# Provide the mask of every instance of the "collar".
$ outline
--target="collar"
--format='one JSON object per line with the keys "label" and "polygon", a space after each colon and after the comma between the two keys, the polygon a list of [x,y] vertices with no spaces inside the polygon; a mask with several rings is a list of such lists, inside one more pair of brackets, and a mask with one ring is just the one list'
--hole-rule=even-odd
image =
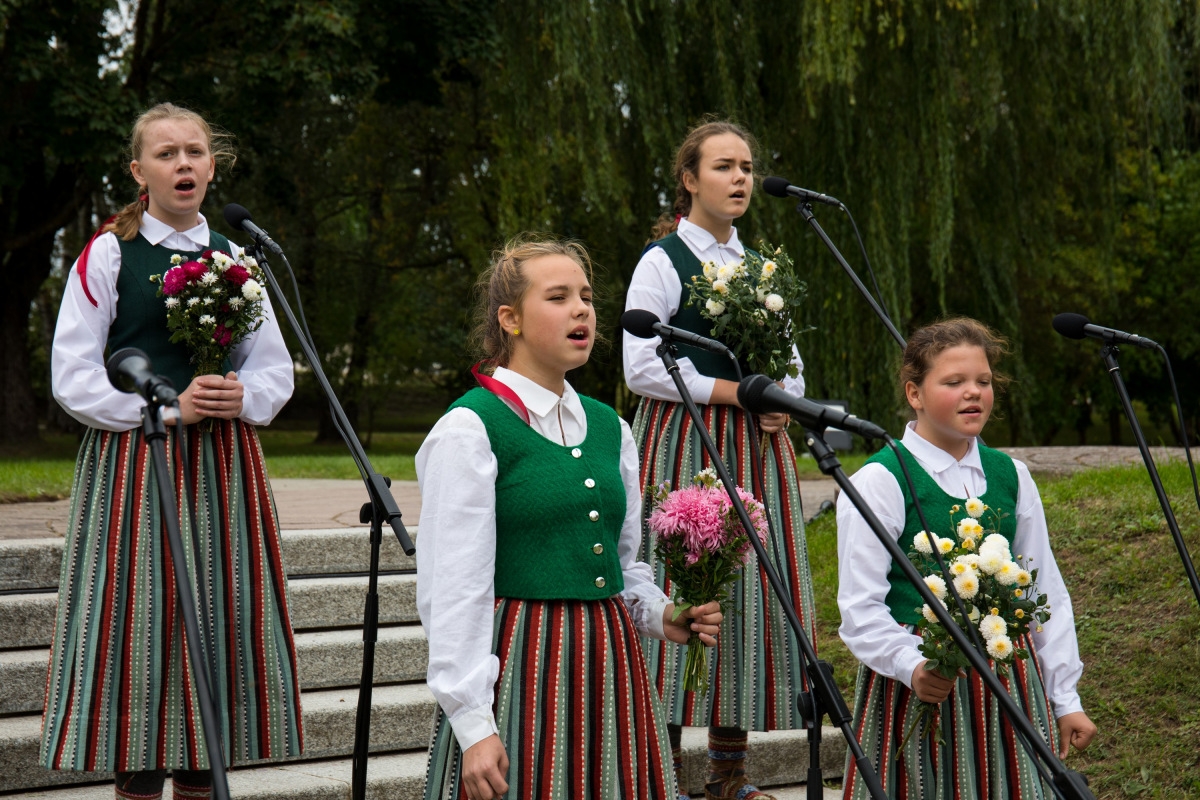
{"label": "collar", "polygon": [[564,381],[564,390],[561,398],[556,394],[519,373],[504,367],[497,366],[492,377],[512,389],[518,396],[530,414],[543,419],[551,415],[561,403],[562,412],[569,415],[578,423],[583,423],[585,416],[581,400],[570,384]]}
{"label": "collar", "polygon": [[736,227],[732,228],[730,239],[725,243],[719,243],[709,231],[691,222],[686,218],[681,218],[677,227],[677,232],[689,243],[693,245],[696,250],[703,252],[714,246],[730,251],[740,257],[744,256],[744,248],[740,242]]}
{"label": "collar", "polygon": [[140,230],[141,235],[153,245],[159,245],[171,236],[176,235],[183,237],[196,245],[195,250],[203,250],[209,248],[209,229],[206,219],[202,214],[198,214],[199,223],[192,228],[185,231],[178,231],[164,222],[143,211]]}
{"label": "collar", "polygon": [[983,474],[983,469],[976,438],[972,437],[967,452],[961,460],[957,460],[950,454],[921,437],[915,430],[915,420],[907,423],[901,442],[930,471],[940,474],[955,466],[971,468]]}

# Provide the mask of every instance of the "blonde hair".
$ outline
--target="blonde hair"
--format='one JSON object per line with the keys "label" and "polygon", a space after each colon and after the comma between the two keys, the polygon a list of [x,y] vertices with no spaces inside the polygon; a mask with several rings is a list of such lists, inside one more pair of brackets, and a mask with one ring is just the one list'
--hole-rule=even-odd
{"label": "blonde hair", "polygon": [[1007,340],[983,323],[967,317],[956,317],[939,321],[923,327],[914,332],[907,341],[900,371],[901,392],[911,382],[918,386],[922,384],[931,368],[936,357],[945,350],[960,345],[977,346],[984,350],[989,365],[993,370],[993,382],[997,389],[1002,389],[1008,382],[1008,377],[995,371],[995,364],[1002,357],[1010,353]]}
{"label": "blonde hair", "polygon": [[[231,142],[231,137],[227,132],[214,128],[198,113],[171,103],[160,103],[142,113],[134,122],[128,144],[128,155],[130,160],[140,160],[145,143],[145,137],[150,125],[161,120],[174,119],[187,121],[196,125],[206,138],[210,153],[219,167],[231,167],[236,161],[236,155]],[[101,233],[111,231],[126,241],[133,241],[138,233],[142,214],[148,206],[148,197],[139,190],[139,197],[119,211],[112,220],[101,229]]]}
{"label": "blonde hair", "polygon": [[747,143],[753,160],[757,150],[757,143],[752,135],[741,126],[729,120],[715,119],[706,119],[690,130],[676,152],[673,172],[676,183],[676,194],[672,209],[659,217],[652,230],[652,240],[657,241],[677,229],[678,218],[690,215],[692,196],[684,184],[684,174],[698,175],[702,146],[708,138],[725,134],[734,134]]}
{"label": "blonde hair", "polygon": [[507,366],[511,358],[514,345],[514,337],[501,329],[498,312],[501,306],[510,306],[519,312],[530,283],[523,267],[530,261],[545,256],[557,255],[566,256],[580,266],[589,282],[593,282],[593,265],[585,248],[577,241],[544,235],[526,233],[513,238],[493,253],[491,264],[480,277],[475,287],[478,320],[471,336],[472,344],[486,362],[490,362],[483,371],[490,372],[497,366]]}

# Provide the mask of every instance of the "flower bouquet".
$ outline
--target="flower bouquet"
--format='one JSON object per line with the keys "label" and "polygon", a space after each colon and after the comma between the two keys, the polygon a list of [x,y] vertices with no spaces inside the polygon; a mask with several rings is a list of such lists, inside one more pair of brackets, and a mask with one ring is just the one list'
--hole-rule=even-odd
{"label": "flower bouquet", "polygon": [[[924,531],[916,534],[909,558],[925,578],[926,585],[958,625],[970,635],[969,627],[974,627],[983,642],[998,674],[1003,675],[1015,659],[1027,659],[1030,652],[1019,644],[1033,625],[1038,632],[1051,615],[1046,595],[1036,594],[1037,569],[1027,570],[1022,555],[1012,556],[1008,540],[998,532],[1000,520],[1006,515],[975,498],[968,498],[962,506],[954,504],[949,513],[954,536],[942,538]],[[960,669],[969,669],[971,664],[928,605],[923,605],[916,628],[923,639],[919,649],[928,660],[925,667],[948,679],[956,678]],[[964,620],[954,601],[947,602],[948,588],[933,552],[935,548],[941,554],[956,591],[966,609],[968,618]],[[936,716],[938,705],[923,702],[921,712],[905,736],[906,742],[918,723],[928,724]]]}
{"label": "flower bouquet", "polygon": [[765,374],[774,380],[798,376],[798,369],[792,362],[792,350],[803,330],[799,325],[795,314],[807,291],[806,284],[796,276],[792,260],[781,247],[773,247],[765,241],[760,243],[761,252],[773,254],[771,258],[765,258],[758,252],[747,250],[741,262],[719,266],[711,262],[704,262],[702,276],[693,276],[689,303],[698,308],[702,316],[712,322],[711,335],[728,345],[753,372]]}
{"label": "flower bouquet", "polygon": [[220,250],[206,250],[196,260],[184,262],[178,253],[171,257],[172,266],[164,275],[154,275],[149,279],[159,285],[158,295],[164,297],[171,343],[184,343],[190,354],[195,376],[221,373],[221,366],[233,347],[262,324],[265,292],[259,280],[261,273],[255,258],[244,254],[236,258]]}
{"label": "flower bouquet", "polygon": [[[737,579],[752,544],[728,495],[720,484],[714,471],[709,468],[694,477],[692,486],[671,491],[667,482],[654,489],[653,508],[648,521],[649,528],[656,536],[655,554],[664,566],[675,593],[675,619],[690,607],[718,600],[724,608],[729,602],[728,587]],[[689,640],[684,670],[684,690],[704,692],[708,690],[708,651],[695,633]],[[764,506],[738,486],[737,493],[745,506],[759,540],[765,540],[767,529]]]}

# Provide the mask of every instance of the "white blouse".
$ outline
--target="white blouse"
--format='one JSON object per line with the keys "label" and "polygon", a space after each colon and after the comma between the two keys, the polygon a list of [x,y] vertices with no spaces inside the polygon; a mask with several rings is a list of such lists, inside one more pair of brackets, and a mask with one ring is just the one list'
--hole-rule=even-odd
{"label": "white blouse", "polygon": [[[837,501],[839,577],[838,601],[842,622],[838,632],[844,643],[864,665],[881,675],[911,685],[912,672],[925,659],[917,649],[922,640],[899,625],[885,604],[891,558],[844,492]],[[1038,569],[1037,587],[1048,596],[1051,618],[1033,638],[1047,693],[1056,717],[1083,710],[1076,686],[1084,668],[1078,650],[1071,600],[1052,552],[1041,497],[1025,463],[1014,460],[1018,477],[1016,531],[1011,552],[1024,556],[1030,567]],[[955,498],[979,497],[987,491],[987,484],[975,440],[961,461],[919,436],[910,422],[901,442],[943,490]],[[903,493],[894,476],[880,463],[865,464],[851,479],[889,534],[897,541],[905,526],[906,511]],[[947,510],[924,508],[926,518],[932,520]]]}
{"label": "white blouse", "polygon": [[[492,712],[494,685],[499,675],[499,660],[492,652],[496,539],[495,484],[498,466],[483,422],[474,411],[459,406],[438,420],[415,457],[422,496],[417,558],[417,608],[429,642],[428,687],[448,717],[462,750],[499,731]],[[620,469],[626,493],[626,513],[617,550],[625,581],[622,596],[636,628],[643,635],[663,639],[663,614],[670,601],[655,583],[651,567],[635,559],[642,542],[640,466],[630,427],[621,419]],[[586,440],[587,421],[581,400],[568,383],[561,397],[510,369],[496,368],[494,378],[515,391],[529,411],[531,426],[546,439],[570,447]]]}
{"label": "white blouse", "polygon": [[[679,311],[682,300],[683,286],[669,256],[661,247],[652,247],[641,257],[633,275],[627,294],[625,309],[643,309],[651,312],[665,324]],[[658,337],[642,338],[623,332],[623,366],[626,384],[636,394],[653,399],[681,402],[679,393],[656,352],[659,341]],[[680,238],[701,262],[715,262],[718,266],[742,260],[744,249],[734,228],[728,242],[720,244],[710,232],[684,218],[679,221],[677,230]],[[708,404],[717,379],[699,373],[689,357],[679,357],[677,361],[686,387],[697,404]],[[804,397],[803,363],[794,345],[792,362],[800,371],[796,378],[783,378],[784,389],[797,397]]]}
{"label": "white blouse", "polygon": [[[110,231],[94,240],[87,266],[87,287],[98,306],[86,298],[76,262],[68,276],[54,336],[51,358],[52,387],[55,398],[70,415],[89,427],[113,431],[125,431],[140,425],[144,401],[139,395],[117,391],[107,379],[105,352],[110,327],[115,318],[118,295],[116,288],[121,262],[120,246],[116,235]],[[263,303],[264,323],[231,350],[231,362],[245,388],[240,419],[255,425],[267,425],[289,399],[294,387],[293,364],[268,297]],[[209,228],[203,216],[194,228],[181,232],[144,212],[139,234],[152,244],[191,253],[209,248]]]}

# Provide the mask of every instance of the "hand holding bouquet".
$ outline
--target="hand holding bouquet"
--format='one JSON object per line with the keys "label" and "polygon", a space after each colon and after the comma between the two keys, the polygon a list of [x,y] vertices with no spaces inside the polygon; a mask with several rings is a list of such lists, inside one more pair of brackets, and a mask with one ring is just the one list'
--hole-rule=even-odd
{"label": "hand holding bouquet", "polygon": [[[728,495],[710,468],[696,476],[692,486],[671,491],[668,483],[661,485],[653,496],[654,505],[648,521],[649,528],[657,537],[655,551],[657,558],[664,563],[667,576],[674,590],[675,618],[691,607],[717,600],[724,606],[729,603],[728,588],[737,578],[748,556],[750,541]],[[708,652],[694,633],[689,640],[684,672],[684,690],[705,692],[708,688]],[[764,541],[767,529],[763,505],[739,487],[737,491],[749,515],[757,536]]]}

